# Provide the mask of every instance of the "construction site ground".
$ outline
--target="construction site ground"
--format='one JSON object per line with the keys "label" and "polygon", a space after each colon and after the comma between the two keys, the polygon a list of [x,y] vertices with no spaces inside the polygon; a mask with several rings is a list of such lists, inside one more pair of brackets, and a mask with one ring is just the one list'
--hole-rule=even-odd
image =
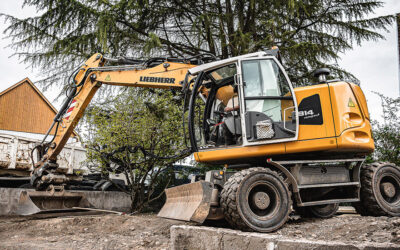
{"label": "construction site ground", "polygon": [[[22,217],[16,216],[0,217],[0,249],[167,249],[171,248],[170,235],[170,226],[175,225],[181,225],[196,226],[192,223],[159,218],[154,214],[120,215],[115,214],[85,215],[72,216],[67,214],[59,217],[38,218],[32,217]],[[380,217],[362,217],[358,215],[339,215],[329,219],[310,219],[292,218],[283,228],[271,234],[297,239],[332,241],[346,242],[381,243],[400,244],[400,218]],[[227,227],[226,224],[208,223],[206,227]]]}

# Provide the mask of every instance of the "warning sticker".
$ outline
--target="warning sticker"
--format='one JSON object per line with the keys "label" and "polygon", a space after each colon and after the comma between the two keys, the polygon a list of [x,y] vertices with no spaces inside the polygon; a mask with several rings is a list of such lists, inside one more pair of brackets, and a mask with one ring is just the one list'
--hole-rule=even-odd
{"label": "warning sticker", "polygon": [[348,105],[348,107],[355,107],[355,104],[351,98],[349,98]]}

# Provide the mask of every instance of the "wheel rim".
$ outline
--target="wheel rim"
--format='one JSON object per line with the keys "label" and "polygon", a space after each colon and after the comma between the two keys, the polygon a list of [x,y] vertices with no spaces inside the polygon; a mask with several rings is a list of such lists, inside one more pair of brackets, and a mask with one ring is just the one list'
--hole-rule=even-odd
{"label": "wheel rim", "polygon": [[386,174],[382,175],[378,183],[379,190],[384,202],[392,206],[397,204],[400,203],[400,177],[396,175],[393,173],[384,173]]}
{"label": "wheel rim", "polygon": [[280,196],[279,192],[274,185],[266,181],[259,181],[254,183],[253,183],[247,191],[246,195],[247,201],[246,206],[247,210],[251,212],[255,217],[261,220],[267,220],[271,218],[276,214],[279,209],[280,205]]}

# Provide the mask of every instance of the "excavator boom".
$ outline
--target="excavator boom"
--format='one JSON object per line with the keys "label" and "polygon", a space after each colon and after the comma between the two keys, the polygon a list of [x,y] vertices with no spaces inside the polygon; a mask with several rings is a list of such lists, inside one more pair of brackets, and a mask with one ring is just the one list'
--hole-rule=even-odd
{"label": "excavator boom", "polygon": [[[95,94],[102,84],[133,87],[151,88],[172,89],[180,90],[183,86],[188,70],[196,65],[191,63],[191,59],[179,59],[174,58],[170,61],[166,59],[159,58],[146,63],[141,62],[129,65],[109,66],[104,66],[107,61],[101,54],[95,54],[86,61],[76,72],[74,78],[74,82],[70,87],[67,98],[59,112],[55,117],[49,132],[55,127],[56,132],[50,143],[44,143],[44,139],[39,151],[41,160],[34,165],[34,171],[31,179],[31,183],[37,191],[22,192],[19,203],[18,213],[27,215],[44,211],[64,210],[70,207],[76,207],[80,205],[91,206],[82,193],[76,192],[69,192],[64,189],[64,185],[71,181],[76,180],[76,176],[69,176],[58,168],[57,157],[67,142],[76,126],[83,115],[85,110]],[[111,62],[119,60],[110,59]],[[201,58],[194,58],[197,60]]]}
{"label": "excavator boom", "polygon": [[149,69],[139,65],[113,66],[103,67],[105,60],[101,54],[95,54],[89,59],[79,71],[74,80],[77,82],[76,93],[71,99],[69,108],[66,114],[60,122],[60,126],[57,134],[47,153],[43,156],[45,160],[55,161],[57,156],[60,152],[71,135],[73,130],[83,115],[86,108],[99,88],[102,84],[133,87],[173,89],[181,89],[188,70],[196,65],[185,63],[165,62]]}

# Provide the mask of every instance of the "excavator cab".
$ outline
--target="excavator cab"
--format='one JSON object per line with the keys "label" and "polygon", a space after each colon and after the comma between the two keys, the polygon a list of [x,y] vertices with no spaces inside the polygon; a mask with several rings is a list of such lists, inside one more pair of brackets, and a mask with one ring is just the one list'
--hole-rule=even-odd
{"label": "excavator cab", "polygon": [[[214,148],[219,148],[258,145],[297,140],[298,134],[298,128],[297,105],[294,91],[291,83],[282,66],[275,56],[261,52],[208,64],[210,68],[204,68],[200,66],[188,71],[197,76],[189,109],[189,133],[194,151],[210,150]],[[201,71],[195,70],[201,67]]]}
{"label": "excavator cab", "polygon": [[[294,91],[291,83],[282,66],[275,55],[270,52],[259,52],[210,63],[193,68],[188,71],[195,79],[188,110],[188,126],[192,150],[198,155],[205,154],[222,155],[232,149],[247,151],[253,146],[295,141],[298,137],[298,108]],[[219,199],[223,184],[234,172],[216,171],[207,173],[206,182],[197,182],[172,188],[166,190],[167,201],[158,216],[169,218],[202,222],[206,219],[218,219],[223,218],[221,208],[214,205],[219,204]],[[218,155],[212,163],[216,164],[239,163],[242,159],[236,159],[229,155],[227,160],[218,161]],[[176,211],[186,211],[184,213]]]}

